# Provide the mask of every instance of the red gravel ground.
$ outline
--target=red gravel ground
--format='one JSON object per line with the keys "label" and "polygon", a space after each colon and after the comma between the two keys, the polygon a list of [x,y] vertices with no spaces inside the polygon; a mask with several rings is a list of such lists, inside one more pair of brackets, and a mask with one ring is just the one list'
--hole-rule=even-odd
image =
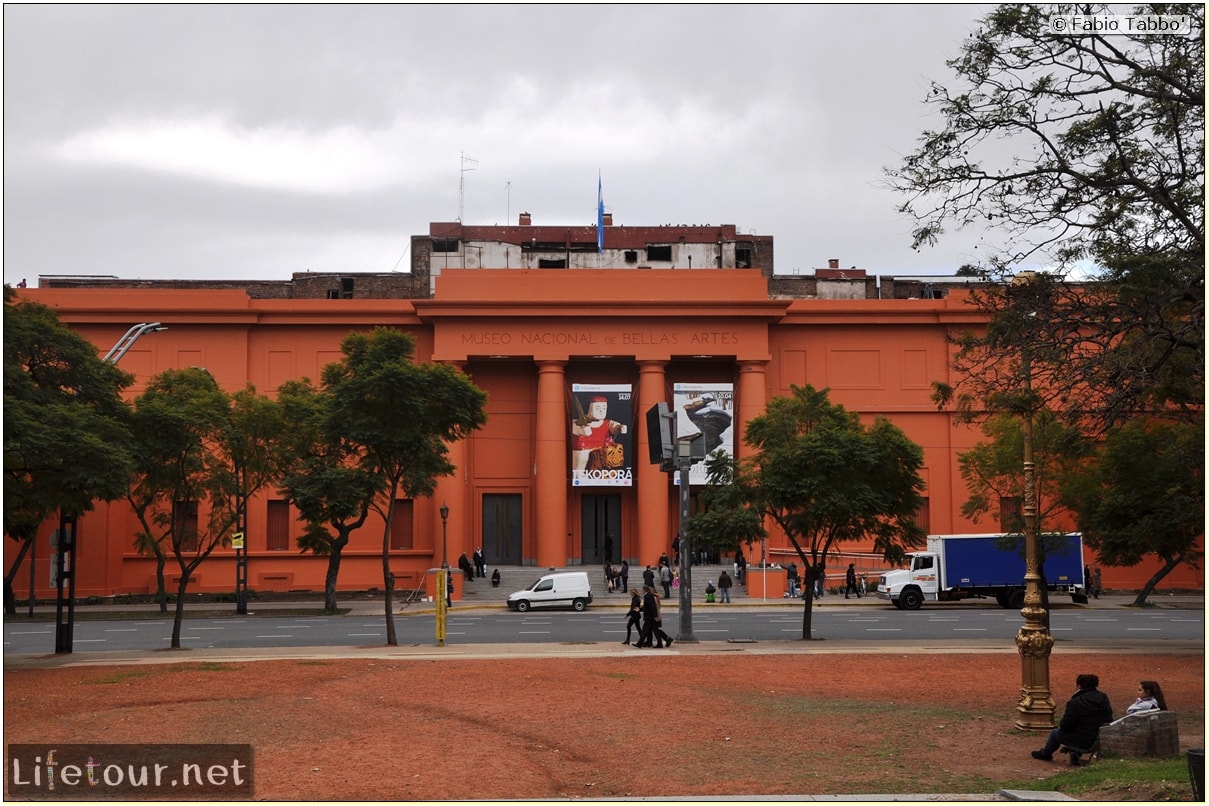
{"label": "red gravel ground", "polygon": [[[722,644],[688,648],[686,653],[636,649],[613,658],[407,659],[323,659],[6,669],[4,676],[4,739],[10,743],[250,743],[254,748],[255,798],[263,800],[399,800],[664,797],[881,793],[991,793],[1004,782],[1032,781],[1036,790],[1067,767],[1030,758],[1043,738],[1014,728],[1021,664],[1016,654],[837,654],[807,648],[792,654],[758,654]],[[1078,673],[1096,672],[1119,713],[1132,701],[1138,679],[1158,679],[1179,716],[1182,748],[1204,747],[1204,657],[1200,656],[1054,654],[1050,676],[1060,710]],[[1104,791],[1096,799],[1151,800],[1156,792]],[[1171,786],[1190,797],[1186,779]]]}

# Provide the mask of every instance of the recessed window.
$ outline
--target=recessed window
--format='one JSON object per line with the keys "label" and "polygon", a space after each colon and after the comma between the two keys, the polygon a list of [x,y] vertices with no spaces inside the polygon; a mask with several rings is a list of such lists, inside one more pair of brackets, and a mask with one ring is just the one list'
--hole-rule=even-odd
{"label": "recessed window", "polygon": [[636,263],[638,259],[638,254],[636,250],[626,250],[624,253],[624,259],[626,263]]}
{"label": "recessed window", "polygon": [[736,246],[735,252],[736,268],[749,268],[752,264],[752,250],[750,246]]}
{"label": "recessed window", "polygon": [[646,248],[647,258],[651,261],[659,261],[670,262],[672,259],[672,247],[669,245],[648,245]]}
{"label": "recessed window", "polygon": [[540,268],[567,268],[567,262],[565,258],[553,259],[539,258],[538,264]]}
{"label": "recessed window", "polygon": [[458,252],[460,249],[460,239],[438,238],[434,238],[432,242],[432,252]]}

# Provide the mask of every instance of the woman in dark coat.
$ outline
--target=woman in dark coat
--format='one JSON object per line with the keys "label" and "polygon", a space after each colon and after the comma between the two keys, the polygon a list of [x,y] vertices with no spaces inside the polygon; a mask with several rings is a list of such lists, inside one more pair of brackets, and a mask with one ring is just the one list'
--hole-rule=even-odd
{"label": "woman in dark coat", "polygon": [[627,633],[626,638],[622,643],[629,646],[631,642],[632,631],[636,630],[640,640],[640,644],[643,634],[643,629],[641,624],[642,606],[642,601],[638,592],[636,589],[630,589],[631,599],[626,627]]}

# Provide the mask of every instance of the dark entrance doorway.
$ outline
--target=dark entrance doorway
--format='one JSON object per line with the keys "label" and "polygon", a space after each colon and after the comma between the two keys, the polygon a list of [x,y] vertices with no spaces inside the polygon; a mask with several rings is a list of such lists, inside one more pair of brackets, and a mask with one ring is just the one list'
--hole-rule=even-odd
{"label": "dark entrance doorway", "polygon": [[482,498],[482,547],[486,563],[490,565],[521,565],[523,561],[522,532],[522,494],[484,494]]}
{"label": "dark entrance doorway", "polygon": [[621,562],[621,495],[582,495],[581,561],[584,565],[595,564],[603,564],[605,560],[605,541],[607,535],[612,534],[612,562]]}

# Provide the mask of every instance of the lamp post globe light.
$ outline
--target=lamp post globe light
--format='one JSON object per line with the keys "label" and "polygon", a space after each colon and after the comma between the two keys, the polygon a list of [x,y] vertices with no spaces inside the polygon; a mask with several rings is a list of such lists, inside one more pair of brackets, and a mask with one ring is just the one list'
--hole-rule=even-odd
{"label": "lamp post globe light", "polygon": [[447,521],[449,514],[449,507],[443,503],[439,510],[442,523],[442,561],[441,568],[447,570],[450,568],[447,560]]}

